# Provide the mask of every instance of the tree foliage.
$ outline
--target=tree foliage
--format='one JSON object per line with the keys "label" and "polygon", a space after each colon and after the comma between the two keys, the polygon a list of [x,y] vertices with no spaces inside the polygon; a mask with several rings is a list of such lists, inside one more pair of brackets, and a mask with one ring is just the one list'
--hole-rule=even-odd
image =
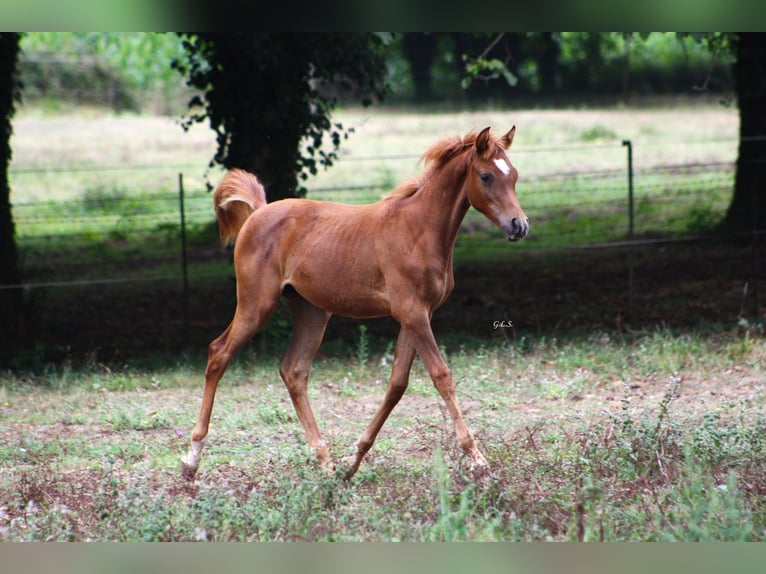
{"label": "tree foliage", "polygon": [[693,93],[703,84],[708,91],[720,93],[730,88],[730,53],[725,50],[708,50],[695,34],[598,32],[483,32],[479,33],[408,33],[394,42],[389,57],[400,68],[402,59],[410,74],[397,82],[398,92],[394,94],[405,99],[412,94],[416,100],[423,100],[421,94],[430,94],[434,100],[468,100],[485,101],[489,98],[505,102],[540,96],[574,96],[589,97],[609,94],[623,97],[634,94],[673,93]]}
{"label": "tree foliage", "polygon": [[257,175],[265,185],[270,200],[304,195],[306,190],[297,182],[315,174],[320,166],[329,167],[337,157],[339,146],[349,133],[342,125],[331,121],[331,114],[341,93],[350,93],[366,105],[385,94],[384,38],[380,35],[361,33],[183,33],[185,55],[172,65],[186,76],[188,85],[201,92],[190,100],[191,111],[184,124],[186,128],[195,123],[207,120],[216,134],[218,149],[210,165],[219,164],[226,168],[243,168]]}
{"label": "tree foliage", "polygon": [[175,34],[153,32],[149,33],[99,32],[36,32],[24,34],[21,44],[24,57],[34,59],[57,58],[72,62],[84,57],[100,57],[122,75],[125,81],[138,90],[156,89],[164,84],[177,83],[178,73],[169,66],[169,62],[184,55],[181,39]]}

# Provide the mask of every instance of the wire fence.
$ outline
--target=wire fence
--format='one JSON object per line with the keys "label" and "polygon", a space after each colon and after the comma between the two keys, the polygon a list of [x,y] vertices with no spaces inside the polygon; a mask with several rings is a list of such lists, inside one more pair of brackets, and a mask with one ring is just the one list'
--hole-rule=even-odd
{"label": "wire fence", "polygon": [[[638,181],[632,202],[628,194],[626,169],[611,169],[594,172],[566,172],[541,175],[524,181],[523,205],[533,222],[542,224],[543,231],[533,234],[534,240],[543,240],[543,247],[583,247],[595,240],[598,244],[631,239],[629,230],[632,226],[637,234],[644,232],[665,233],[668,240],[674,240],[680,231],[695,231],[719,216],[731,196],[734,168],[730,162],[710,165],[684,164],[657,167],[635,173],[636,178],[660,175],[663,180],[655,183]],[[179,204],[179,189],[169,189],[156,195],[144,196],[112,191],[84,191],[81,197],[64,201],[29,201],[14,204],[13,211],[22,252],[33,249],[37,245],[52,246],[113,240],[129,240],[138,245],[142,236],[151,237],[164,234],[170,236],[181,234],[181,207],[187,219],[186,225],[197,226],[211,223],[213,213],[210,193],[202,189],[189,190]],[[374,200],[390,190],[385,183],[372,183],[365,185],[338,186],[310,189],[310,197],[334,200],[353,193],[357,200]],[[18,171],[14,175],[42,173],[38,171]],[[478,214],[470,213],[468,222],[479,218]],[[45,270],[54,276],[57,269],[49,267]],[[561,220],[557,226],[548,223],[555,219]],[[636,213],[633,224],[629,221],[631,213]],[[179,253],[187,246],[179,243]],[[124,242],[118,246],[125,252]],[[20,288],[32,288],[31,283]]]}
{"label": "wire fence", "polygon": [[[636,169],[629,163],[601,169],[563,171],[533,175],[523,181],[523,205],[533,221],[545,223],[558,218],[560,225],[543,225],[544,232],[534,234],[543,240],[543,248],[592,248],[615,242],[640,241],[632,236],[644,233],[665,234],[665,238],[652,238],[652,242],[677,241],[678,233],[692,235],[720,216],[732,195],[734,162],[702,162],[692,161]],[[181,209],[185,214],[188,225],[196,226],[210,222],[212,214],[210,193],[202,189],[189,190],[179,204],[179,189],[168,189],[152,195],[127,193],[107,184],[84,190],[75,198],[62,201],[21,201],[12,205],[22,254],[36,245],[67,244],[126,239],[138,244],[142,236],[181,235]],[[391,189],[387,181],[372,182],[361,185],[342,185],[309,189],[311,197],[365,202],[375,200]],[[118,178],[129,172],[179,168],[184,166],[132,165],[114,166],[75,166],[45,168],[11,168],[12,178],[81,171],[107,173]],[[588,155],[604,150],[614,150],[615,146],[595,145],[532,149],[525,153],[576,153]],[[416,157],[409,155],[350,157],[345,161],[380,162],[415,161]],[[0,288],[34,288],[36,283],[26,283],[20,286],[6,285]],[[630,194],[628,180],[637,178],[635,193]],[[188,247],[185,242],[178,246],[179,253]],[[130,277],[101,279],[129,281]],[[56,276],[56,268],[47,268],[51,275]],[[753,233],[760,234],[762,230],[754,228]],[[470,214],[469,221],[478,215]]]}
{"label": "wire fence", "polygon": [[[183,173],[189,165],[129,165],[11,167],[11,183],[29,187],[52,174],[87,172],[102,183],[68,193],[67,199],[18,201],[12,206],[23,273],[22,285],[0,285],[0,290],[20,289],[38,305],[37,290],[52,298],[51,291],[76,289],[85,295],[95,291],[94,304],[106,297],[119,297],[132,283],[162,285],[163,295],[181,301],[179,316],[166,319],[182,332],[188,331],[190,300],[199,290],[197,286],[217,278],[231,276],[230,255],[218,247],[210,192],[199,185],[184,186]],[[687,152],[696,142],[688,142],[684,153],[653,164],[637,163],[632,155],[642,151],[629,141],[586,145],[531,148],[514,152],[517,164],[529,163],[529,173],[521,178],[517,190],[534,232],[512,251],[530,259],[541,253],[578,253],[619,249],[623,287],[611,295],[632,310],[636,283],[642,276],[640,248],[657,253],[673,245],[735,239],[739,234],[709,236],[712,225],[722,217],[733,196],[735,162],[712,159],[708,150],[695,157]],[[374,201],[391,190],[390,173],[419,159],[409,154],[346,157],[343,162],[386,166],[379,180],[309,187],[309,197],[360,203]],[[749,236],[749,251],[738,251],[752,319],[760,319],[762,302],[758,300],[758,282],[764,278],[763,236],[765,222],[753,221],[752,228],[740,233]],[[457,249],[465,249],[465,262],[479,243],[507,250],[488,222],[473,210],[467,215]],[[151,192],[125,189],[115,183],[140,172],[159,172],[175,184]],[[551,170],[543,159],[550,154],[566,155],[571,168]],[[602,298],[592,305],[604,305]]]}

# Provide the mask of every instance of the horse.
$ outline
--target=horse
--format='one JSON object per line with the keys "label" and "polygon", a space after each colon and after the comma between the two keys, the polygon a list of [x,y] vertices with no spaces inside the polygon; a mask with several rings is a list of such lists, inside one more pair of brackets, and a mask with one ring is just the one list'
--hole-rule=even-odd
{"label": "horse", "polygon": [[416,352],[420,356],[451,417],[459,445],[470,460],[470,469],[476,478],[486,477],[491,469],[464,420],[457,398],[453,377],[441,355],[431,327],[432,313],[443,304],[454,287],[453,254],[458,228],[471,205],[501,229],[508,241],[517,241],[528,235],[529,223],[515,192],[518,173],[506,154],[515,135],[515,125],[501,137],[490,134],[490,128],[438,141],[423,153],[424,169],[419,177],[404,183],[379,201],[361,206],[298,198],[285,199],[267,204],[264,188],[256,176],[238,168],[227,172],[214,193],[214,205],[222,244],[234,243],[237,303],[233,318],[224,332],[209,345],[201,407],[191,438],[191,448],[181,461],[182,476],[192,481],[198,469],[204,440],[207,435],[217,386],[233,357],[253,335],[262,330],[283,297],[292,315],[292,334],[279,373],[286,386],[311,451],[321,467],[333,473],[336,468],[316,422],[306,391],[311,367],[332,314],[361,319],[391,316],[400,324],[390,379],[381,405],[361,435],[349,460],[344,479],[353,477],[387,419],[405,391]]}

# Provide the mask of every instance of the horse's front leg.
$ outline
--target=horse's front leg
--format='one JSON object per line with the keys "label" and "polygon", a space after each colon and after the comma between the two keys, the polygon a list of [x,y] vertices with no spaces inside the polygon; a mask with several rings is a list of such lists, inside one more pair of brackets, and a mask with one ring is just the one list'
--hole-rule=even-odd
{"label": "horse's front leg", "polygon": [[456,398],[456,392],[452,374],[442,358],[432,331],[429,317],[423,312],[412,320],[408,329],[411,333],[415,348],[423,361],[435,386],[445,403],[454,425],[458,441],[463,451],[471,460],[471,471],[476,478],[482,478],[490,474],[490,468],[486,459],[479,449],[473,436],[466,424]]}

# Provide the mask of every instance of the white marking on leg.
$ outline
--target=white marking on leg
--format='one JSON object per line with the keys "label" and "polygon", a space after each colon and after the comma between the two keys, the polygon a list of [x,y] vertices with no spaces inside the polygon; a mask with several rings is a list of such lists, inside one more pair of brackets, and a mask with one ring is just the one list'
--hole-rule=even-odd
{"label": "white marking on leg", "polygon": [[502,173],[507,176],[510,172],[510,166],[507,161],[503,158],[498,158],[494,160],[495,164]]}
{"label": "white marking on leg", "polygon": [[191,440],[191,450],[182,458],[182,462],[192,469],[198,468],[201,455],[201,451],[203,447],[204,441],[197,441]]}

